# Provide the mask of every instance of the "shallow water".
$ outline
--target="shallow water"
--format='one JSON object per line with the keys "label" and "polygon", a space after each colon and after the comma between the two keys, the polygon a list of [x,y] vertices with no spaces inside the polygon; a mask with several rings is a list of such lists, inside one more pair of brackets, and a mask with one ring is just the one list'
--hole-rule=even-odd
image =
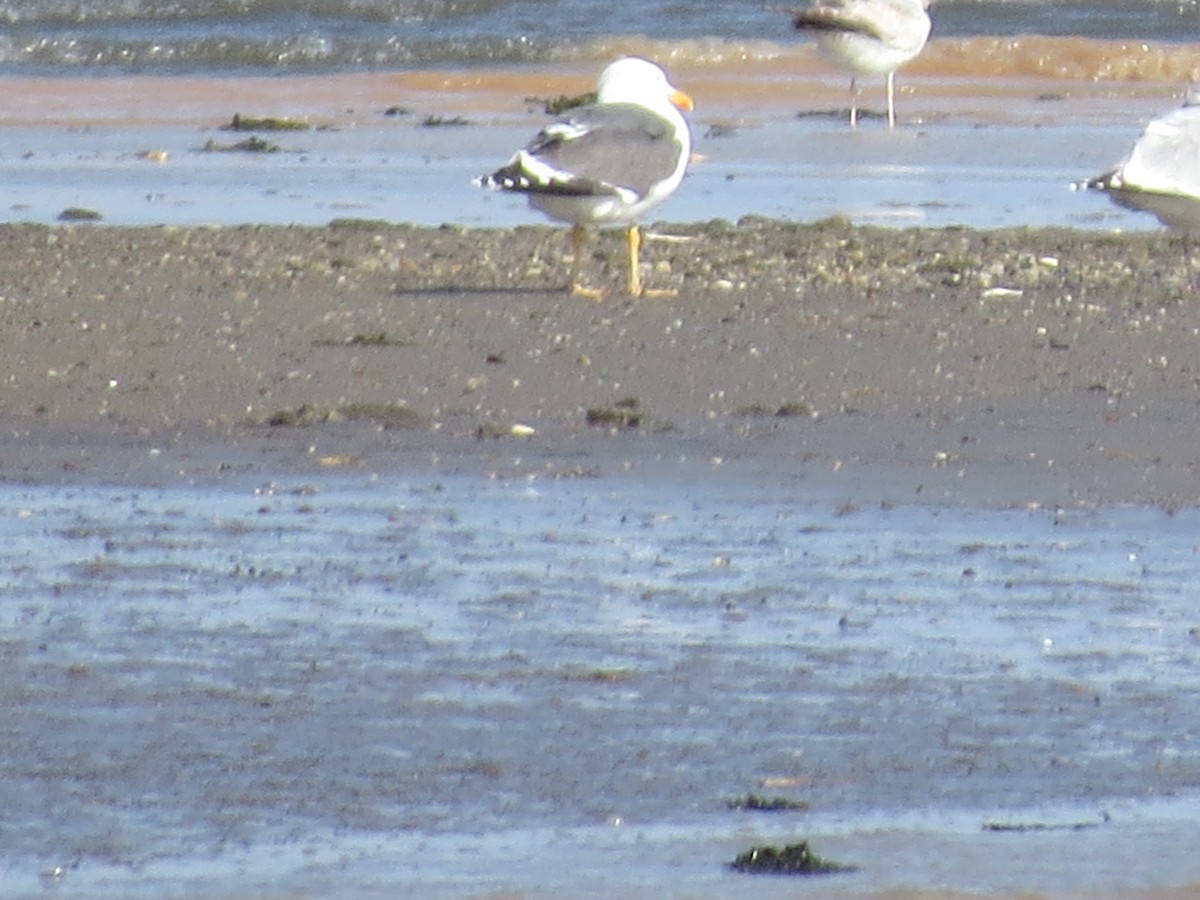
{"label": "shallow water", "polygon": [[[321,478],[290,483],[199,488],[5,487],[0,490],[3,760],[3,894],[24,897],[57,887],[73,896],[460,896],[481,891],[555,897],[587,884],[590,897],[773,895],[780,883],[734,876],[723,865],[751,844],[808,838],[819,852],[861,867],[810,895],[862,896],[904,884],[933,897],[939,889],[1071,896],[1200,882],[1194,811],[1200,780],[1196,514],[1133,508],[1064,513],[900,506],[835,508],[776,482],[673,475],[669,469],[654,476],[493,480],[470,474]],[[766,815],[729,810],[725,801],[752,792],[808,801],[809,812]],[[1076,827],[1019,833],[984,832],[986,822]]]}
{"label": "shallow water", "polygon": [[[173,0],[73,0],[24,0],[0,4],[0,72],[49,74],[118,72],[216,74],[259,72],[321,72],[433,66],[454,67],[604,58],[604,45],[617,35],[652,35],[686,55],[690,45],[715,39],[755,52],[765,43],[781,48],[798,43],[783,10],[752,0],[682,6],[670,0],[467,0],[300,0],[284,3],[268,0],[205,0],[183,3]],[[1116,40],[1200,41],[1200,6],[1193,0],[1083,0],[1049,3],[1036,0],[938,0],[934,12],[936,36],[951,39],[982,35],[1040,34]]]}
{"label": "shallow water", "polygon": [[[0,160],[7,160],[14,177],[0,187],[0,220],[54,224],[63,210],[74,207],[97,211],[107,225],[299,224],[322,225],[339,218],[380,219],[435,227],[448,222],[475,227],[508,227],[547,221],[523,200],[474,188],[471,179],[495,167],[530,137],[530,125],[463,129],[461,142],[445,131],[386,121],[360,128],[279,137],[282,152],[256,156],[198,151],[206,140],[229,141],[227,134],[179,127],[136,130],[102,127],[68,131],[55,128],[0,129]],[[1102,172],[1124,154],[1137,128],[1119,124],[1086,128],[1087,142],[1080,127],[950,121],[893,134],[875,128],[852,132],[840,122],[823,117],[741,126],[718,136],[699,126],[696,149],[705,157],[692,167],[681,189],[654,213],[652,221],[693,222],[757,215],[805,223],[840,214],[860,224],[942,227],[1066,226],[1089,229],[1146,230],[1160,227],[1155,217],[1122,209],[1097,192],[1072,192],[1071,183]],[[168,164],[156,165],[138,157],[133,149],[149,146],[172,154]]]}

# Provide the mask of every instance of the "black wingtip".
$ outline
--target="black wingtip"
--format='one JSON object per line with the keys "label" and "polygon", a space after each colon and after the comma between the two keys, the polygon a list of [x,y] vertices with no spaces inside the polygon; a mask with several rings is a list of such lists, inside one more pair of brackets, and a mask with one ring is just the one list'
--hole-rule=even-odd
{"label": "black wingtip", "polygon": [[793,25],[795,29],[803,32],[846,33],[860,34],[874,38],[879,38],[880,34],[870,23],[851,20],[844,17],[836,11],[816,7],[808,10],[804,10],[794,14]]}

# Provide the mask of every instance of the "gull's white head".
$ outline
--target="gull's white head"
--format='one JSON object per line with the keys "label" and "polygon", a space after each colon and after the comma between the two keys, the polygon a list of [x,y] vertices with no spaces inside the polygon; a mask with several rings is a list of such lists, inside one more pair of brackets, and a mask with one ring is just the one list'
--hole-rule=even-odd
{"label": "gull's white head", "polygon": [[602,103],[633,103],[653,109],[661,109],[668,105],[685,112],[693,110],[693,102],[687,94],[671,85],[665,71],[658,65],[640,57],[626,57],[617,60],[606,67],[600,76],[597,88],[597,102]]}

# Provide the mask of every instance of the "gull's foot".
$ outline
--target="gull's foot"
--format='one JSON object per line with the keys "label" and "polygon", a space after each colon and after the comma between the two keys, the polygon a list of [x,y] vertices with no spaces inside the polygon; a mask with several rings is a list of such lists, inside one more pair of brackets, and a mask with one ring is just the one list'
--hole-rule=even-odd
{"label": "gull's foot", "polygon": [[639,296],[650,299],[667,299],[679,296],[679,290],[672,288],[644,288]]}
{"label": "gull's foot", "polygon": [[593,288],[577,283],[573,283],[569,286],[568,291],[572,296],[576,296],[598,301],[602,300],[606,294],[605,290],[601,288]]}

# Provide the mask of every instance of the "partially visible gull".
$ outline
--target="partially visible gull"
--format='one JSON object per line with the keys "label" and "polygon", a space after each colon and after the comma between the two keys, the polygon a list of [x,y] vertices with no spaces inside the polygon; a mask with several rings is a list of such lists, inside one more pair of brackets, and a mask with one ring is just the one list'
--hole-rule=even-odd
{"label": "partially visible gull", "polygon": [[637,221],[676,190],[682,180],[691,152],[690,128],[682,112],[692,110],[691,97],[671,85],[663,68],[642,58],[626,57],[611,63],[599,77],[596,103],[575,109],[543,129],[529,145],[515,154],[505,166],[474,181],[479,186],[527,195],[529,205],[560,221],[571,223],[572,256],[570,292],[595,298],[602,292],[584,287],[579,280],[585,226],[626,226],[629,257],[628,294],[638,297],[644,294],[639,267],[640,231]]}
{"label": "partially visible gull", "polygon": [[811,34],[826,53],[851,72],[851,93],[850,124],[855,127],[857,120],[857,76],[886,74],[889,129],[895,127],[894,94],[894,75],[896,70],[919,55],[927,42],[932,24],[928,12],[930,0],[815,0],[811,7],[794,14],[794,26],[802,32]]}
{"label": "partially visible gull", "polygon": [[1151,121],[1126,157],[1109,171],[1074,186],[1106,191],[1113,201],[1124,207],[1154,213],[1164,225],[1187,231],[1200,231],[1200,92],[1193,88],[1184,105]]}

